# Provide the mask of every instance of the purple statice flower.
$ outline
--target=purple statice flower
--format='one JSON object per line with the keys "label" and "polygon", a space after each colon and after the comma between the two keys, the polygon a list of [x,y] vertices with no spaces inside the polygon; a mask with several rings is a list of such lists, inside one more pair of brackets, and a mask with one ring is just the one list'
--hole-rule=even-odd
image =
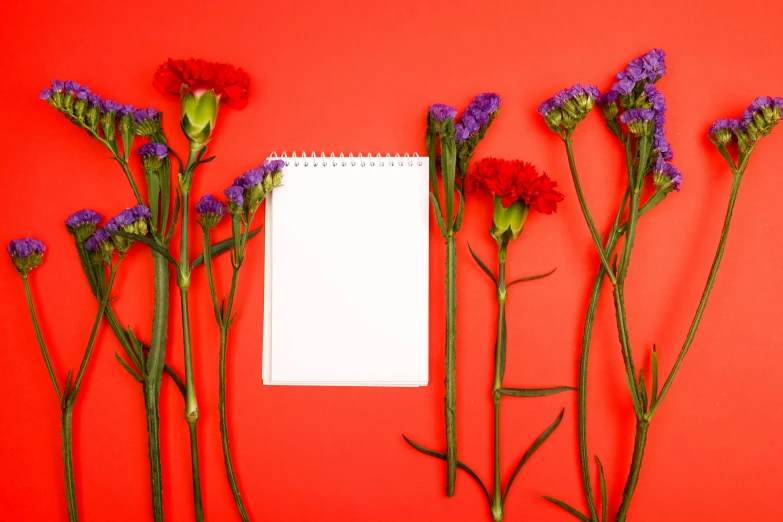
{"label": "purple statice flower", "polygon": [[447,119],[455,119],[457,112],[455,108],[451,106],[441,103],[437,103],[429,107],[429,113],[436,121],[441,122],[445,121]]}
{"label": "purple statice flower", "polygon": [[96,93],[90,93],[87,99],[90,104],[90,105],[97,106],[101,105],[102,101],[102,100],[101,96]]}
{"label": "purple statice flower", "polygon": [[663,133],[656,133],[653,137],[653,148],[658,151],[661,156],[667,161],[671,161],[673,158],[673,152],[669,143],[667,139]]}
{"label": "purple statice flower", "polygon": [[101,100],[101,113],[115,113],[120,110],[122,106],[118,103],[115,100]]}
{"label": "purple statice flower", "polygon": [[111,231],[115,231],[128,226],[132,224],[136,219],[131,209],[125,209],[117,215],[110,219],[104,226],[105,229]]}
{"label": "purple statice flower", "polygon": [[150,210],[147,206],[143,205],[136,205],[130,209],[133,215],[136,220],[145,219],[151,219],[152,215]]}
{"label": "purple statice flower", "polygon": [[456,122],[455,128],[456,134],[455,141],[460,142],[476,135],[484,127],[489,124],[491,118],[496,114],[500,107],[501,100],[500,96],[494,93],[482,93],[474,97],[472,102],[465,110]]}
{"label": "purple statice flower", "polygon": [[636,83],[632,80],[624,78],[613,84],[611,90],[616,91],[618,94],[626,96],[630,95],[633,91],[635,87]]}
{"label": "purple statice flower", "polygon": [[52,89],[48,88],[44,88],[39,94],[39,99],[43,100],[47,100],[51,97],[53,93]]}
{"label": "purple statice flower", "polygon": [[661,93],[653,83],[648,83],[644,85],[643,92],[648,101],[652,104],[652,107],[657,113],[662,114],[667,110],[667,107],[664,95]]}
{"label": "purple statice flower", "polygon": [[195,208],[196,212],[201,215],[210,214],[220,217],[224,216],[226,212],[226,207],[222,202],[214,198],[214,196],[210,194],[206,194],[196,203]]}
{"label": "purple statice flower", "polygon": [[630,109],[626,111],[620,116],[620,120],[627,125],[634,122],[643,121],[652,121],[656,115],[654,110],[650,109],[637,108],[635,109]]}
{"label": "purple statice flower", "polygon": [[66,219],[65,224],[69,229],[73,229],[81,225],[86,224],[96,225],[101,221],[102,217],[98,212],[90,209],[83,209],[72,214]]}
{"label": "purple statice flower", "polygon": [[601,107],[616,103],[619,96],[618,92],[614,90],[609,90],[600,96],[596,99],[596,103]]}
{"label": "purple statice flower", "polygon": [[752,120],[754,113],[758,112],[766,108],[773,107],[773,98],[766,96],[760,96],[753,101],[743,113],[742,118],[744,121],[748,122]]}
{"label": "purple statice flower", "polygon": [[282,170],[285,165],[285,161],[281,159],[274,160],[266,159],[261,166],[266,174],[268,174]]}
{"label": "purple statice flower", "polygon": [[726,131],[733,132],[737,127],[739,123],[738,120],[730,118],[724,118],[718,120],[714,122],[708,131],[709,135],[714,137],[721,131]]}
{"label": "purple statice flower", "polygon": [[80,85],[79,83],[74,81],[69,80],[64,82],[64,88],[66,92],[73,93],[77,92],[81,86]]}
{"label": "purple statice flower", "polygon": [[634,84],[644,80],[654,82],[666,73],[665,56],[665,52],[660,49],[653,49],[647,53],[638,57],[630,62],[625,70],[620,72],[616,76],[616,80],[628,80],[633,82]]}
{"label": "purple statice flower", "polygon": [[27,258],[34,254],[43,254],[47,247],[39,240],[29,237],[11,240],[7,248],[7,250],[12,257],[23,258]]}
{"label": "purple statice flower", "polygon": [[231,203],[239,207],[243,206],[244,200],[243,194],[244,190],[241,186],[233,185],[224,190],[224,194],[228,199]]}
{"label": "purple statice flower", "polygon": [[118,113],[122,116],[125,116],[129,114],[133,114],[135,110],[134,106],[130,104],[119,105]]}
{"label": "purple statice flower", "polygon": [[50,84],[52,91],[57,92],[59,93],[63,91],[65,87],[65,83],[61,80],[51,80]]}
{"label": "purple statice flower", "polygon": [[466,140],[470,136],[470,132],[464,125],[460,124],[455,124],[455,141],[460,142]]}
{"label": "purple statice flower", "polygon": [[[658,177],[658,183],[665,182],[666,186],[670,184],[673,189],[679,192],[682,182],[682,175],[680,171],[670,163],[669,163],[661,156],[659,156],[653,169],[654,175]],[[667,176],[668,181],[661,179],[661,176]]]}
{"label": "purple statice flower", "polygon": [[135,123],[138,124],[145,120],[149,119],[153,119],[157,117],[159,111],[153,108],[143,108],[134,110],[133,114]]}
{"label": "purple statice flower", "polygon": [[263,182],[266,173],[263,165],[254,169],[250,169],[234,180],[234,185],[242,188],[243,189],[247,189],[260,184]]}
{"label": "purple statice flower", "polygon": [[110,241],[111,241],[111,234],[103,228],[99,228],[85,243],[85,248],[90,251],[95,252],[99,251],[103,245]]}
{"label": "purple statice flower", "polygon": [[773,106],[779,109],[783,109],[783,98],[779,97],[776,97],[772,99]]}
{"label": "purple statice flower", "polygon": [[83,100],[87,100],[90,93],[90,89],[89,88],[84,86],[81,86],[77,89],[76,94],[76,98],[79,99]]}
{"label": "purple statice flower", "polygon": [[167,157],[168,153],[168,149],[166,145],[161,143],[150,142],[142,146],[137,149],[137,153],[142,157],[147,156],[154,156],[162,160]]}
{"label": "purple statice flower", "polygon": [[501,98],[498,94],[489,92],[480,94],[474,97],[473,102],[476,108],[480,109],[481,112],[488,114],[494,113],[499,110],[501,102]]}

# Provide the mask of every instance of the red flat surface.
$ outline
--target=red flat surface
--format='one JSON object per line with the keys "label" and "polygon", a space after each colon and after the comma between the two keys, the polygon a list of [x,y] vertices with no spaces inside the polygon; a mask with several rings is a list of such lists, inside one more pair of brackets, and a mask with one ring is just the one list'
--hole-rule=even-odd
{"label": "red flat surface", "polygon": [[[783,70],[776,65],[783,37],[775,28],[783,13],[780,2],[664,1],[644,6],[611,1],[595,7],[584,2],[346,2],[161,2],[151,6],[121,2],[4,2],[0,8],[3,127],[1,192],[4,198],[0,241],[31,234],[49,244],[45,264],[31,280],[60,380],[80,359],[95,309],[63,221],[70,212],[89,206],[110,216],[134,201],[124,179],[104,150],[36,97],[51,78],[73,79],[119,101],[160,108],[175,146],[184,149],[175,116],[179,101],[152,90],[152,72],[166,57],[195,57],[232,62],[247,69],[253,81],[250,104],[243,112],[223,108],[211,150],[218,159],[198,172],[193,193],[217,192],[272,151],[423,152],[425,106],[440,101],[464,107],[475,93],[493,89],[504,97],[502,111],[475,157],[490,155],[529,160],[558,180],[566,198],[556,216],[531,215],[524,235],[510,249],[509,277],[559,268],[552,278],[513,288],[508,306],[510,337],[507,385],[576,384],[581,326],[597,261],[570,182],[563,147],[535,113],[536,105],[561,88],[582,81],[607,89],[615,72],[651,46],[667,50],[669,73],[659,85],[669,103],[668,133],[685,184],[641,223],[628,284],[629,319],[638,360],[645,360],[653,343],[659,347],[662,368],[669,370],[687,329],[711,261],[729,191],[730,174],[704,133],[715,118],[738,115],[757,94],[783,95]],[[230,349],[230,420],[239,478],[253,519],[273,521],[488,521],[488,511],[476,484],[461,474],[454,500],[444,497],[445,466],[406,447],[400,433],[442,450],[443,250],[433,220],[431,258],[431,385],[416,389],[261,387],[263,243],[251,246],[238,297],[239,314]],[[779,384],[783,356],[781,224],[783,130],[777,130],[756,152],[744,181],[723,266],[696,341],[651,429],[647,455],[631,514],[633,522],[783,520],[783,420]],[[4,521],[66,520],[57,403],[36,344],[19,279],[8,261],[1,262],[0,497]],[[116,339],[104,327],[75,411],[76,480],[83,521],[151,520],[146,436],[140,387],[115,362]],[[458,373],[460,456],[488,480],[491,475],[491,381],[495,314],[492,289],[468,255],[467,242],[488,260],[495,248],[486,231],[492,215],[489,199],[472,198],[460,233]],[[565,407],[563,425],[521,472],[507,505],[507,520],[573,520],[538,497],[547,493],[582,507],[576,439],[576,395],[538,399],[504,401],[502,434],[504,478],[533,438]],[[590,377],[590,452],[599,454],[606,468],[612,511],[616,509],[630,458],[633,424],[610,302],[604,295],[597,322]],[[207,521],[238,520],[224,475],[217,416],[218,333],[213,320],[204,273],[195,273],[191,301]],[[621,152],[595,113],[577,130],[576,147],[586,193],[600,227],[606,227],[621,186]],[[168,380],[162,390],[164,495],[168,521],[192,520],[188,439],[181,398]],[[135,247],[118,278],[118,314],[148,341],[151,323],[151,258]],[[173,298],[167,362],[182,370],[179,306]],[[229,267],[226,257],[216,263],[224,290]]]}

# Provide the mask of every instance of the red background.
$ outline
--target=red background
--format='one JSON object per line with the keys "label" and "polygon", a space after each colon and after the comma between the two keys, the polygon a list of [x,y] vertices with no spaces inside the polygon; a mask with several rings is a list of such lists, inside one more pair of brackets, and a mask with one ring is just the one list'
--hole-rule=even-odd
{"label": "red background", "polygon": [[[615,72],[651,46],[667,50],[669,73],[659,85],[669,101],[669,137],[685,179],[682,192],[670,197],[640,224],[628,292],[629,320],[639,362],[657,342],[663,369],[670,369],[692,316],[716,246],[731,175],[704,133],[715,118],[738,115],[757,94],[783,95],[783,69],[777,66],[783,5],[772,1],[614,2],[491,2],[398,0],[379,2],[156,2],[154,6],[123,2],[3,2],[0,8],[2,83],[2,242],[24,235],[39,237],[49,245],[44,266],[33,273],[32,286],[60,380],[80,359],[96,309],[62,221],[73,211],[90,206],[109,216],[134,203],[127,184],[104,150],[36,97],[51,78],[74,79],[122,102],[162,109],[175,146],[184,149],[176,118],[178,99],[154,92],[150,78],[165,57],[200,57],[243,65],[252,78],[251,102],[243,112],[223,108],[211,151],[218,159],[198,172],[193,193],[217,192],[272,151],[422,153],[426,105],[443,101],[463,108],[474,94],[492,89],[503,96],[502,111],[476,155],[527,159],[559,181],[566,198],[556,216],[533,215],[510,253],[510,278],[559,267],[551,278],[513,288],[508,306],[510,335],[506,384],[522,386],[576,384],[579,334],[597,261],[570,182],[563,147],[535,113],[538,103],[561,88],[582,81],[607,89]],[[454,500],[444,497],[444,465],[405,446],[400,433],[442,449],[443,250],[433,220],[431,258],[431,385],[416,389],[262,387],[261,382],[263,243],[252,243],[238,296],[239,317],[230,348],[230,422],[239,477],[251,514],[257,520],[429,521],[488,520],[481,492],[466,475],[460,475]],[[742,189],[724,263],[695,344],[652,427],[642,476],[630,514],[633,521],[783,520],[783,421],[779,391],[781,356],[781,163],[782,131],[775,132],[755,153]],[[57,405],[36,344],[19,279],[9,262],[1,262],[0,497],[4,520],[66,520]],[[75,451],[79,506],[83,520],[151,520],[146,438],[141,390],[113,359],[119,344],[104,326],[76,408]],[[492,217],[489,199],[472,198],[460,236],[458,371],[460,456],[487,480],[491,477],[491,376],[494,311],[492,288],[468,256],[467,241],[489,261],[495,248],[486,231]],[[571,520],[570,516],[537,497],[547,493],[582,507],[576,439],[576,395],[504,401],[502,433],[504,478],[533,438],[565,407],[564,423],[522,471],[507,505],[508,520]],[[633,422],[609,300],[605,294],[599,313],[590,371],[590,448],[606,465],[612,512],[616,509],[630,458]],[[196,272],[191,294],[206,519],[238,520],[224,474],[216,410],[218,342],[203,271]],[[576,149],[587,196],[600,227],[607,226],[621,187],[621,151],[595,113],[576,132]],[[181,396],[167,379],[162,392],[164,496],[168,521],[192,520],[188,440]],[[151,324],[151,258],[143,248],[135,248],[119,273],[117,314],[147,341]],[[181,339],[177,300],[172,299],[168,362],[182,371]],[[229,266],[226,257],[216,263],[224,290]],[[309,234],[322,233],[315,218]]]}

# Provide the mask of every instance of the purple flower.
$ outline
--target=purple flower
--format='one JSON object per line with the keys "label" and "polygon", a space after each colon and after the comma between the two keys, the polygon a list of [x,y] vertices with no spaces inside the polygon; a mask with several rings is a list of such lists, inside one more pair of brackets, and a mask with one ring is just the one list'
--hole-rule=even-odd
{"label": "purple flower", "polygon": [[242,207],[244,200],[243,195],[244,191],[242,187],[235,185],[233,185],[224,190],[224,194],[228,199],[232,203],[237,206]]}
{"label": "purple flower", "polygon": [[500,96],[494,93],[482,93],[474,97],[472,102],[458,119],[456,123],[460,126],[456,134],[455,141],[460,142],[478,134],[482,128],[488,125],[491,117],[495,115],[499,109],[501,101]]}
{"label": "purple flower", "polygon": [[138,124],[145,120],[150,119],[156,118],[159,112],[153,108],[143,108],[134,110],[133,114],[135,123]]}
{"label": "purple flower", "polygon": [[82,86],[77,89],[76,94],[76,98],[79,99],[83,100],[87,100],[88,97],[90,93],[90,89],[88,87]]}
{"label": "purple flower", "polygon": [[137,153],[142,157],[147,156],[154,156],[162,160],[167,157],[168,153],[168,149],[166,145],[161,143],[150,142],[142,146],[137,149]]}
{"label": "purple flower", "polygon": [[101,113],[115,113],[120,110],[122,106],[114,100],[102,100],[101,105]]}
{"label": "purple flower", "polygon": [[109,220],[104,226],[105,230],[114,231],[126,227],[132,224],[136,219],[133,213],[130,209],[126,209],[121,212],[117,215]]}
{"label": "purple flower", "polygon": [[59,92],[58,93],[63,91],[65,87],[65,83],[61,80],[52,80],[50,83],[52,91],[57,92]]}
{"label": "purple flower", "polygon": [[651,109],[631,109],[623,113],[620,117],[621,122],[627,124],[639,121],[652,121],[655,116],[655,112]]}
{"label": "purple flower", "polygon": [[616,103],[619,96],[618,92],[614,90],[609,90],[595,100],[597,104],[602,107],[611,104]]}
{"label": "purple flower", "polygon": [[663,133],[659,134],[655,134],[653,138],[653,148],[658,151],[661,156],[667,161],[671,161],[673,158],[673,152],[668,141]]}
{"label": "purple flower", "polygon": [[210,194],[206,194],[196,203],[195,208],[197,213],[203,216],[205,214],[211,214],[220,217],[224,216],[226,212],[226,206],[220,201],[215,199],[213,195]]}
{"label": "purple flower", "polygon": [[714,122],[708,131],[708,135],[714,136],[720,131],[726,130],[732,132],[739,127],[739,121],[735,119],[728,118],[724,118],[718,120]]}
{"label": "purple flower", "polygon": [[661,49],[657,48],[652,50],[640,57],[644,69],[647,73],[647,79],[650,81],[654,81],[666,74],[667,69],[666,68],[665,59],[666,53]]}
{"label": "purple flower", "polygon": [[470,135],[469,130],[465,128],[463,124],[459,123],[455,125],[455,141],[460,142],[466,140]]}
{"label": "purple flower", "polygon": [[101,96],[95,93],[91,93],[87,98],[89,103],[94,106],[98,106],[102,104],[102,100]]}
{"label": "purple flower", "polygon": [[436,121],[441,122],[445,121],[447,119],[454,119],[457,113],[456,109],[446,104],[439,103],[433,105],[429,107],[429,113]]}
{"label": "purple flower", "polygon": [[46,88],[39,93],[39,99],[43,100],[47,100],[51,97],[53,93],[52,89]]}
{"label": "purple flower", "polygon": [[90,251],[96,252],[101,249],[102,245],[106,244],[107,242],[111,241],[111,234],[103,228],[99,228],[85,243],[85,248]]}
{"label": "purple flower", "polygon": [[772,101],[773,102],[773,106],[779,109],[783,109],[783,98],[779,97],[775,97]]}
{"label": "purple flower", "polygon": [[285,165],[285,161],[281,159],[273,160],[265,160],[261,166],[266,174],[268,174],[282,170]]}
{"label": "purple flower", "polygon": [[118,113],[122,116],[126,116],[126,115],[134,113],[135,109],[133,105],[129,104],[127,104],[119,106]]}
{"label": "purple flower", "polygon": [[9,253],[12,257],[23,258],[27,258],[34,254],[43,254],[47,247],[39,240],[29,237],[11,240],[7,249]]}
{"label": "purple flower", "polygon": [[64,81],[64,88],[66,92],[73,93],[77,92],[80,87],[81,87],[79,83],[74,81]]}
{"label": "purple flower", "polygon": [[557,108],[554,103],[553,98],[550,98],[541,103],[537,110],[540,115],[544,116],[552,110]]}
{"label": "purple flower", "polygon": [[263,165],[261,166],[247,171],[234,180],[234,185],[242,188],[243,189],[247,189],[263,182],[266,173]]}
{"label": "purple flower", "polygon": [[478,95],[473,98],[473,105],[484,113],[489,114],[493,113],[499,110],[501,102],[501,98],[497,93],[483,93]]}
{"label": "purple flower", "polygon": [[636,83],[632,80],[628,79],[621,79],[612,86],[612,90],[616,91],[621,95],[630,95],[633,91],[635,87]]}
{"label": "purple flower", "polygon": [[[673,189],[679,192],[682,182],[682,174],[678,169],[668,162],[660,155],[653,169],[655,176],[664,176],[668,177],[668,181]],[[661,181],[659,177],[659,182]]]}
{"label": "purple flower", "polygon": [[89,209],[83,209],[72,214],[66,219],[65,224],[69,229],[73,229],[81,225],[86,224],[96,225],[101,221],[102,217],[100,214],[93,210]]}
{"label": "purple flower", "polygon": [[643,89],[644,94],[647,99],[652,105],[653,110],[657,112],[662,113],[666,111],[667,109],[665,98],[664,96],[657,88],[654,83],[646,83]]}
{"label": "purple flower", "polygon": [[136,205],[130,209],[133,216],[136,220],[145,219],[151,219],[152,215],[150,210],[147,206],[143,205]]}

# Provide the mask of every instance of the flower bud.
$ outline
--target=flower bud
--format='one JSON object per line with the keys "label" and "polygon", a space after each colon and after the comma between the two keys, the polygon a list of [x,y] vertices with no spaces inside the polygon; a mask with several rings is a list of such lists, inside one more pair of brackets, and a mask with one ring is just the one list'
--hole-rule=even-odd
{"label": "flower bud", "polygon": [[228,207],[229,211],[232,215],[236,215],[242,212],[244,204],[244,189],[239,186],[233,185],[224,190],[224,194],[228,200]]}
{"label": "flower bud", "polygon": [[199,222],[204,229],[208,230],[215,227],[226,213],[226,207],[221,201],[217,200],[210,194],[206,194],[196,203],[195,208],[200,218]]}
{"label": "flower bud", "polygon": [[97,228],[97,224],[101,221],[102,217],[100,214],[90,209],[84,209],[70,215],[65,222],[66,227],[68,231],[75,239],[79,243],[83,243],[93,235]]}
{"label": "flower bud", "polygon": [[636,136],[644,136],[649,134],[653,128],[653,122],[655,115],[655,111],[652,109],[629,109],[620,116],[620,121],[628,126],[629,131]]}
{"label": "flower bud", "polygon": [[137,136],[146,137],[153,135],[160,130],[160,125],[159,112],[153,108],[147,108],[145,109],[136,109],[134,112],[135,132]]}
{"label": "flower bud", "polygon": [[181,127],[191,142],[191,149],[200,150],[209,142],[216,123],[219,109],[219,99],[216,95],[214,90],[210,89],[199,93],[195,91],[189,92],[182,97],[182,110]]}
{"label": "flower bud", "polygon": [[507,207],[503,206],[501,197],[494,196],[494,205],[493,226],[491,232],[492,236],[498,244],[507,243],[519,237],[521,233],[526,219],[529,212],[529,208],[523,200],[516,200]]}
{"label": "flower bud", "polygon": [[141,158],[144,169],[148,172],[156,172],[162,165],[164,160],[168,154],[168,149],[166,145],[161,143],[150,142],[140,147],[137,151]]}
{"label": "flower bud", "polygon": [[43,258],[43,254],[46,249],[45,245],[39,240],[28,237],[26,238],[12,240],[7,248],[15,267],[22,277],[26,277],[31,270],[41,265]]}
{"label": "flower bud", "polygon": [[96,263],[104,262],[108,264],[115,249],[115,244],[112,240],[112,236],[108,231],[103,228],[99,228],[85,243],[85,248],[93,254],[93,261]]}

